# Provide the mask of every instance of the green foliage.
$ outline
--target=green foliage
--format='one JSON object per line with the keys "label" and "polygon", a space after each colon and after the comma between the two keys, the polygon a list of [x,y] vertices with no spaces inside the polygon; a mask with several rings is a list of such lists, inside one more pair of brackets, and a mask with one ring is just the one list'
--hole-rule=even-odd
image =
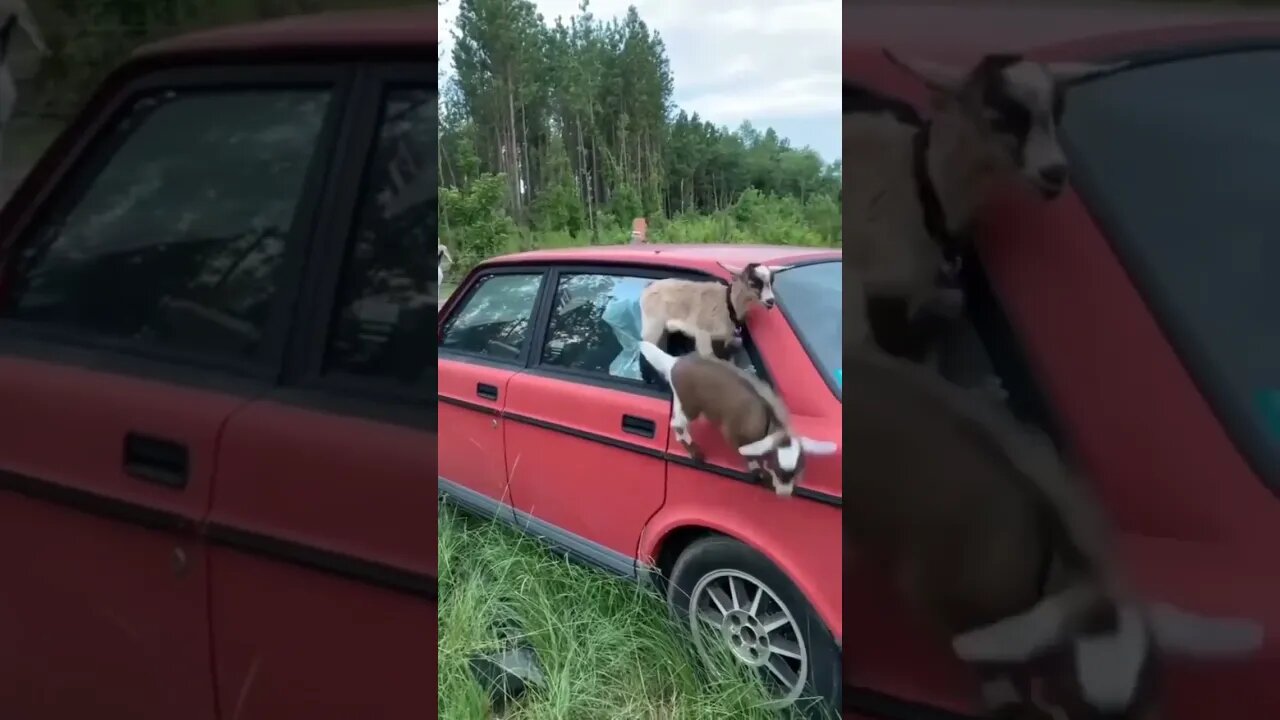
{"label": "green foliage", "polygon": [[[813,150],[794,148],[771,128],[760,130],[747,123],[732,131],[672,106],[673,79],[662,39],[631,7],[622,18],[596,19],[585,0],[575,15],[546,23],[529,0],[459,0],[453,59],[455,75],[443,83],[440,137],[440,183],[458,193],[482,177],[506,177],[505,212],[522,229],[518,247],[625,242],[633,217],[648,217],[651,242],[749,242],[837,245],[840,238],[840,164],[826,164]],[[464,243],[475,234],[456,227],[465,220],[442,207],[443,235]],[[483,247],[459,246],[457,254],[475,258],[497,246],[490,241]],[[470,265],[459,261],[454,275]]]}
{"label": "green foliage", "polygon": [[504,210],[507,187],[506,178],[500,174],[482,174],[464,188],[441,188],[439,198],[441,215],[452,219],[441,234],[441,241],[450,247],[456,273],[464,273],[482,259],[511,250],[520,236],[519,228]]}

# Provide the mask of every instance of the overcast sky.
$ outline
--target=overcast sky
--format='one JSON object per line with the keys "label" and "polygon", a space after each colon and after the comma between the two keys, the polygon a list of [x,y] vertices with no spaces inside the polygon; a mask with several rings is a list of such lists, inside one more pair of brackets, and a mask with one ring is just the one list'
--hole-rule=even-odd
{"label": "overcast sky", "polygon": [[[811,146],[828,162],[840,157],[841,141],[840,119],[841,5],[840,0],[592,0],[590,9],[598,18],[621,17],[633,3],[646,23],[663,37],[675,82],[674,101],[681,108],[721,125],[735,128],[745,119],[762,129],[771,125],[795,146]],[[451,0],[440,11],[444,63],[449,64],[458,0]],[[549,25],[558,15],[567,18],[577,13],[578,0],[533,0]]]}

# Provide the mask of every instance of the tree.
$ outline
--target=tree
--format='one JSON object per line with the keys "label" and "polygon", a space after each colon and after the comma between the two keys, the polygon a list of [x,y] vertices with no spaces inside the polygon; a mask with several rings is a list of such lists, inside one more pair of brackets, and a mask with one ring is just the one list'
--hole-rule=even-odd
{"label": "tree", "polygon": [[[522,226],[600,236],[602,230],[622,229],[640,214],[659,220],[677,215],[721,212],[736,207],[745,192],[755,188],[762,198],[794,198],[795,206],[779,214],[807,218],[800,209],[811,201],[838,212],[839,164],[825,164],[813,150],[792,147],[771,128],[760,130],[746,121],[734,132],[672,105],[674,82],[662,38],[632,6],[621,18],[600,20],[584,0],[573,16],[545,22],[529,0],[459,0],[459,11],[453,55],[454,76],[442,85],[440,148],[441,183],[461,191],[481,177],[502,176],[507,181],[506,210]],[[830,227],[830,212],[817,212],[823,229]]]}

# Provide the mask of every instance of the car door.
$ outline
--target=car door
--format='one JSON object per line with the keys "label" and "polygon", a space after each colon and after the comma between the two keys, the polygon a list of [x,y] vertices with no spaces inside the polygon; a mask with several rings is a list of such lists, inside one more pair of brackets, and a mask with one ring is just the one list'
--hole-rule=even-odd
{"label": "car door", "polygon": [[209,633],[209,552],[200,532],[213,492],[219,439],[229,417],[267,389],[281,367],[288,310],[297,295],[296,278],[288,269],[313,218],[317,186],[331,152],[334,108],[343,90],[338,70],[278,67],[266,78],[260,68],[189,68],[137,76],[96,99],[69,131],[88,149],[55,161],[47,185],[24,188],[2,215],[5,258],[0,318],[0,717],[214,718],[216,708]]}
{"label": "car door", "polygon": [[508,468],[504,460],[504,409],[508,401],[509,383],[528,359],[533,332],[533,320],[546,273],[544,269],[520,266],[479,270],[458,293],[462,293],[441,325],[438,356],[439,408],[438,473],[440,489],[480,513],[493,514],[511,503],[507,484]]}
{"label": "car door", "polygon": [[662,274],[634,268],[566,268],[555,269],[548,281],[547,302],[539,318],[528,370],[509,378],[504,409],[507,478],[519,522],[529,531],[547,538],[589,562],[623,574],[632,574],[641,528],[661,506],[665,495],[666,462],[664,456],[669,432],[670,398],[666,385],[649,384],[642,380],[638,350],[640,291]]}
{"label": "car door", "polygon": [[436,557],[435,494],[430,475],[435,461],[434,347],[435,315],[429,242],[435,236],[436,186],[426,180],[436,153],[436,88],[430,65],[358,65],[350,102],[343,107],[343,152],[325,187],[322,216],[306,273],[287,370],[280,387],[240,409],[225,425],[218,461],[217,489],[209,515],[209,533],[217,542],[208,559],[214,581],[210,596],[220,708],[232,708],[240,720],[288,717],[407,717],[430,714],[432,703],[422,692],[422,669],[433,666]]}

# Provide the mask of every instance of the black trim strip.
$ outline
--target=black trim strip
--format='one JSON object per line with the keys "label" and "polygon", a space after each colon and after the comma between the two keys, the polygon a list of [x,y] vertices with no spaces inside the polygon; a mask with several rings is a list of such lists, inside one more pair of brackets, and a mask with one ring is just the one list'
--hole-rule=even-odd
{"label": "black trim strip", "polygon": [[665,459],[667,455],[664,451],[641,445],[631,443],[607,436],[601,435],[511,412],[504,411],[500,414],[505,419],[582,439],[627,451],[659,459]]}
{"label": "black trim strip", "polygon": [[0,492],[9,492],[35,500],[44,501],[91,515],[121,522],[152,530],[183,534],[195,534],[196,522],[179,514],[157,509],[44,480],[6,471],[0,471]]}
{"label": "black trim strip", "polygon": [[147,529],[206,539],[213,544],[421,598],[433,602],[437,600],[438,578],[417,572],[220,524],[201,525],[185,516],[110,497],[97,493],[15,473],[0,471],[0,492],[8,492],[107,519]]}
{"label": "black trim strip", "polygon": [[447,396],[442,394],[438,394],[438,401],[442,403],[478,412],[489,415],[500,416],[501,412],[497,409],[489,406]]}
{"label": "black trim strip", "polygon": [[934,706],[905,700],[868,688],[846,686],[844,690],[842,712],[847,713],[855,713],[880,720],[978,720],[975,717],[957,713]]}
{"label": "black trim strip", "polygon": [[[447,396],[441,394],[438,398],[440,402],[466,409],[563,434],[674,463],[759,487],[760,485],[750,474],[715,465],[698,462],[686,456],[671,453],[543,420]],[[842,498],[831,494],[797,486],[793,496],[835,507],[842,507]]]}
{"label": "black trim strip", "polygon": [[438,583],[435,577],[374,561],[212,522],[206,528],[206,535],[212,543],[250,554],[257,555],[413,596],[434,602],[438,600]]}

